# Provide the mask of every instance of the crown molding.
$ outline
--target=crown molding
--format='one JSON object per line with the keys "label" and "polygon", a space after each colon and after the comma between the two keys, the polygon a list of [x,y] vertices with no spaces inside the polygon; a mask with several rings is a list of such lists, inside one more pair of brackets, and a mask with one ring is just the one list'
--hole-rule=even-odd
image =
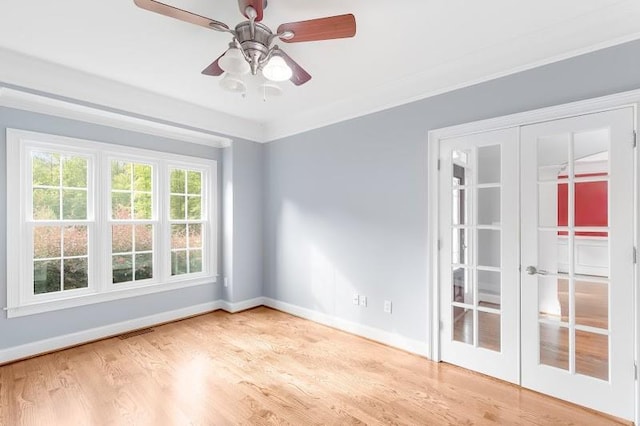
{"label": "crown molding", "polygon": [[193,130],[140,118],[133,117],[125,114],[106,111],[95,107],[91,107],[5,87],[0,87],[0,106],[82,121],[95,124],[108,126],[188,142],[220,148],[230,146],[231,139]]}
{"label": "crown molding", "polygon": [[263,142],[270,142],[312,130],[364,116],[468,87],[554,63],[600,50],[640,39],[640,33],[634,33],[629,35],[586,47],[569,51],[562,54],[529,63],[485,76],[435,90],[421,90],[429,81],[429,71],[409,75],[392,83],[373,88],[366,93],[362,93],[357,96],[335,102],[330,105],[307,110],[285,120],[277,120],[266,123]]}
{"label": "crown molding", "polygon": [[[122,83],[0,47],[0,85],[7,87],[42,96],[50,99],[77,105],[79,111],[83,106],[91,109],[104,111],[106,115],[129,116],[136,119],[127,122],[152,122],[166,126],[201,134],[200,138],[225,140],[227,136],[255,141],[262,141],[264,131],[261,123],[210,109],[205,107]],[[185,135],[190,132],[177,132]]]}

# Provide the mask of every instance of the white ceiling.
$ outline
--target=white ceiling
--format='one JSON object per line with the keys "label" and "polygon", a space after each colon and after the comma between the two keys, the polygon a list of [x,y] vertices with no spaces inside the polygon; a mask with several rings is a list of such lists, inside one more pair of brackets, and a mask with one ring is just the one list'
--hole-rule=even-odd
{"label": "white ceiling", "polygon": [[[299,87],[284,83],[284,96],[264,102],[254,87],[245,98],[224,91],[218,86],[219,78],[200,75],[200,71],[224,51],[230,36],[136,8],[132,0],[1,0],[0,5],[0,47],[177,99],[258,123],[269,139],[371,112],[493,77],[635,38],[640,36],[640,3],[636,0],[483,0],[415,0],[411,1],[367,0],[269,0],[263,23],[274,29],[281,23],[354,12],[357,23],[357,35],[352,39],[292,44],[280,43],[281,47],[314,77],[310,82]],[[243,20],[235,0],[163,0],[169,4],[233,25]]]}

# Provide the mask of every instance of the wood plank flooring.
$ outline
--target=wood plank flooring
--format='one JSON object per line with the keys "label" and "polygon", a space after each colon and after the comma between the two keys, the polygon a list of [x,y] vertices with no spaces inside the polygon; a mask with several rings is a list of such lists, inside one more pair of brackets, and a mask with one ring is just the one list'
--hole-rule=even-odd
{"label": "wood plank flooring", "polygon": [[447,364],[441,364],[267,308],[258,308],[232,315],[220,311],[157,327],[155,331],[124,339],[112,338],[0,367],[0,424],[8,426],[23,425],[246,425],[281,424],[301,425],[322,424],[491,425],[598,425],[621,424],[616,419]]}

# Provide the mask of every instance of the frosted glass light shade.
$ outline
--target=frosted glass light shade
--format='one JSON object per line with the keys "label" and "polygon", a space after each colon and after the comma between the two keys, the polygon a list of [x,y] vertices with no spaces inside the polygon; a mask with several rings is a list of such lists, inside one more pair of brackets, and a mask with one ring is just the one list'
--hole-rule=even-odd
{"label": "frosted glass light shade", "polygon": [[269,81],[264,81],[259,87],[259,88],[264,99],[281,96],[283,91],[282,88],[273,82]]}
{"label": "frosted glass light shade", "polygon": [[262,72],[265,78],[269,80],[278,82],[285,81],[290,79],[293,73],[291,69],[286,63],[282,57],[278,55],[273,55],[270,59],[267,64],[263,67]]}
{"label": "frosted glass light shade", "polygon": [[218,63],[221,69],[228,73],[238,75],[242,75],[246,74],[250,72],[250,66],[241,51],[237,48],[231,48],[219,59]]}
{"label": "frosted glass light shade", "polygon": [[219,83],[222,88],[228,91],[238,93],[244,93],[246,90],[246,86],[243,80],[238,76],[227,72]]}

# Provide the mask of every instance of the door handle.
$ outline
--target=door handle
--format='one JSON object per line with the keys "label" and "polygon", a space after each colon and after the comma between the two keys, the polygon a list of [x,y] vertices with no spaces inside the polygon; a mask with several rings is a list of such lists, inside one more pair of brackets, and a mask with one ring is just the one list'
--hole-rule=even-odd
{"label": "door handle", "polygon": [[548,273],[547,271],[543,270],[539,270],[534,266],[527,266],[526,271],[529,275],[537,275],[535,274],[542,275],[547,275]]}

